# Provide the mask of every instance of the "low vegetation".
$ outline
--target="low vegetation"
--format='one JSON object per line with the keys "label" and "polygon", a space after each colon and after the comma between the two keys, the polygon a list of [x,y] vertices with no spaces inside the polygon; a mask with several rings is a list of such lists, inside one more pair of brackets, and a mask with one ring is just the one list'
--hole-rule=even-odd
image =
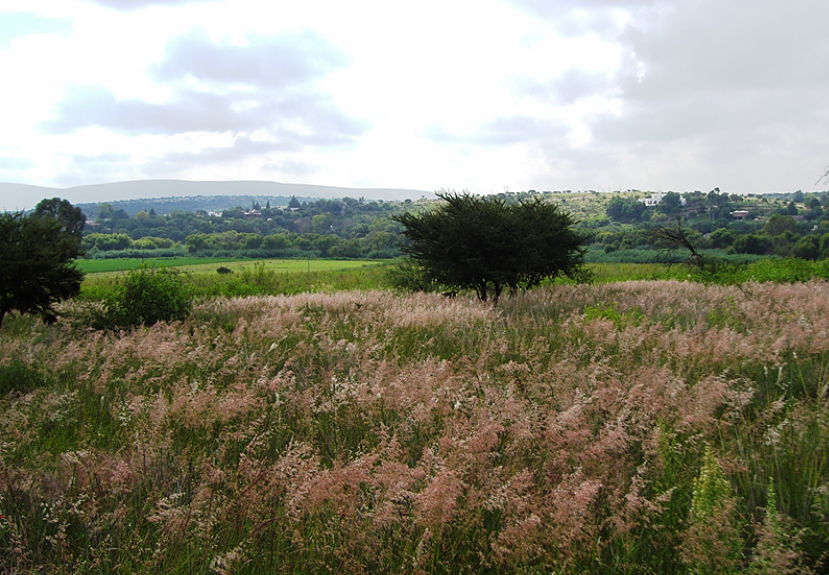
{"label": "low vegetation", "polygon": [[585,285],[547,285],[492,306],[462,294],[455,298],[363,290],[246,297],[199,297],[187,319],[122,331],[86,331],[70,322],[81,303],[62,304],[66,320],[48,327],[27,316],[11,316],[0,335],[0,563],[8,573],[321,573],[802,573],[826,571],[829,556],[829,285],[823,281],[721,285],[668,279]]}

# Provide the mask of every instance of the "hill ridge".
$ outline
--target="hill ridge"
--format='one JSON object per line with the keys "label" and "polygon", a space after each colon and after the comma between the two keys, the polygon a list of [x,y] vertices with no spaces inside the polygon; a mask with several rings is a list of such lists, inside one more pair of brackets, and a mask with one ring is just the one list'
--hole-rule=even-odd
{"label": "hill ridge", "polygon": [[402,188],[367,188],[288,183],[257,180],[237,180],[229,181],[207,180],[177,180],[173,179],[155,180],[151,179],[81,185],[63,188],[0,182],[0,210],[14,211],[33,208],[40,200],[49,197],[60,197],[76,204],[92,204],[134,200],[148,200],[165,198],[203,196],[207,197],[218,196],[289,197],[293,196],[314,199],[331,199],[349,197],[372,200],[399,201],[433,195],[430,191]]}

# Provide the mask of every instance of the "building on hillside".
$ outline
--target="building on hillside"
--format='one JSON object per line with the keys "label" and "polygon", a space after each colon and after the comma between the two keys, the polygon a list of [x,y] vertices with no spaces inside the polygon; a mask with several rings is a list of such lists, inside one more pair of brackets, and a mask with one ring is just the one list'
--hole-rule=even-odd
{"label": "building on hillside", "polygon": [[[660,205],[666,194],[667,193],[661,192],[655,192],[657,193],[652,193],[650,197],[640,199],[640,201],[644,203],[646,207],[654,207]],[[680,205],[686,205],[686,199],[680,195]]]}

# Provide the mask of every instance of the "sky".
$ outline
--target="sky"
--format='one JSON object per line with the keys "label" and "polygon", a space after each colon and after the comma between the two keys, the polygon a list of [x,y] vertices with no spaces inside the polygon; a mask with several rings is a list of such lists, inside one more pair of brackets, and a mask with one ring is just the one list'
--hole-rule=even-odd
{"label": "sky", "polygon": [[817,0],[321,0],[0,0],[0,181],[58,187],[147,179],[257,180],[350,187],[468,190],[475,193],[531,190],[724,190],[735,194],[829,189],[829,30],[829,1]]}

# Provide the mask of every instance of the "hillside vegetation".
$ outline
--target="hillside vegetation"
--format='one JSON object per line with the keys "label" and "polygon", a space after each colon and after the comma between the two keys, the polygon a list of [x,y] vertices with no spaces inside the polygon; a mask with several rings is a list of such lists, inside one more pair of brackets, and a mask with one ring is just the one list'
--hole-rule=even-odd
{"label": "hillside vegetation", "polygon": [[[279,257],[388,258],[400,255],[401,227],[393,218],[405,212],[434,209],[438,199],[392,202],[348,198],[308,200],[282,198],[261,202],[255,198],[242,206],[240,198],[202,198],[130,201],[128,211],[118,203],[90,206],[84,244],[87,258],[167,256],[191,256],[268,258]],[[536,198],[555,204],[574,218],[577,230],[587,241],[589,262],[681,262],[688,254],[666,249],[671,247],[657,237],[655,230],[680,224],[693,244],[708,260],[744,262],[767,256],[819,259],[829,257],[829,214],[827,210],[827,192],[742,196],[713,190],[706,192],[652,194],[648,192],[526,192],[497,194],[509,204]],[[210,209],[231,201],[240,201],[232,208]],[[645,206],[644,199],[659,199],[658,205]],[[189,206],[188,210],[163,211],[176,206]]]}
{"label": "hillside vegetation", "polygon": [[[826,570],[829,529],[829,288],[825,282],[720,286],[676,281],[545,286],[492,307],[465,297],[363,291],[199,300],[187,321],[119,332],[75,332],[68,321],[47,327],[26,316],[9,319],[0,339],[0,564],[9,573],[643,573],[788,573]],[[63,311],[70,318],[79,304],[67,304]]]}

